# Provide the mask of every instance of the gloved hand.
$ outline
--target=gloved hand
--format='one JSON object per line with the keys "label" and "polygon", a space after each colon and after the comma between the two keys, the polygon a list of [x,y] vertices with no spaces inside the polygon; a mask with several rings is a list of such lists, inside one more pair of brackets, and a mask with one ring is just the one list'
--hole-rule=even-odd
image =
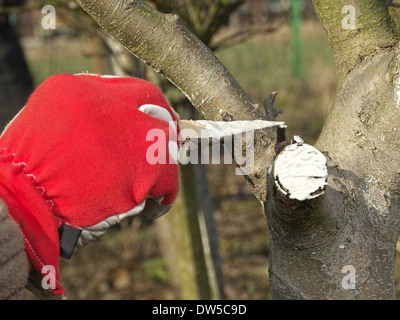
{"label": "gloved hand", "polygon": [[[63,295],[64,291],[59,281],[59,260],[61,240],[61,255],[69,257],[76,243],[84,244],[94,239],[123,218],[137,213],[155,218],[169,210],[178,192],[178,168],[175,155],[177,151],[177,116],[156,87],[150,83],[136,78],[102,77],[88,74],[72,75],[61,74],[50,77],[35,90],[25,106],[6,128],[0,138],[0,196],[7,205],[9,213],[19,226],[22,232],[28,256],[39,273],[46,264],[54,267],[56,287],[50,289],[55,295]],[[154,143],[151,133],[155,129],[165,133],[167,147],[156,150],[158,157],[167,159],[166,163],[155,163],[150,159],[151,153],[147,152]],[[41,276],[53,276],[46,273]]]}

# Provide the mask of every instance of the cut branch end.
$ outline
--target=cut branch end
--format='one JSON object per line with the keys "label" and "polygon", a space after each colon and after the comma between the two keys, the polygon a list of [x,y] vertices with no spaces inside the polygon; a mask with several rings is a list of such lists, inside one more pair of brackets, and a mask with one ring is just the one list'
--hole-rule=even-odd
{"label": "cut branch end", "polygon": [[294,143],[287,146],[278,156],[275,162],[273,174],[277,191],[286,198],[300,201],[304,201],[316,198],[324,194],[328,176],[326,159],[324,155],[314,147],[308,144],[304,144],[302,139],[293,139]]}

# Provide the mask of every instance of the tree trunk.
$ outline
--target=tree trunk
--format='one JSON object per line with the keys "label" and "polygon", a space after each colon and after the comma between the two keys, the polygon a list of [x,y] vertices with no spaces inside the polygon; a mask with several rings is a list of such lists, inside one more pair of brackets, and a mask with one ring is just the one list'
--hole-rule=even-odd
{"label": "tree trunk", "polygon": [[[304,203],[297,211],[278,201],[270,191],[266,212],[271,235],[271,256],[270,275],[271,289],[274,298],[305,299],[395,299],[394,276],[395,249],[399,231],[399,125],[400,121],[399,50],[395,31],[389,22],[388,7],[377,1],[358,1],[356,15],[356,31],[341,28],[343,2],[321,1],[315,0],[314,5],[327,32],[334,51],[339,79],[336,99],[316,146],[327,158],[329,176],[325,196],[316,204]],[[270,189],[274,179],[269,176]],[[348,282],[352,275],[354,283]]]}
{"label": "tree trunk", "polygon": [[160,218],[158,229],[161,233],[162,244],[162,248],[172,279],[173,284],[180,289],[178,294],[180,299],[208,299],[216,298],[213,294],[209,279],[209,273],[207,269],[198,216],[198,200],[195,193],[191,191],[196,189],[194,167],[194,165],[190,165],[180,166],[180,182],[182,186],[181,193],[178,197],[174,206],[168,216]]}
{"label": "tree trunk", "polygon": [[[398,29],[394,20],[399,6],[392,1],[370,0],[351,0],[355,13],[355,28],[348,28],[342,22],[345,17],[343,13],[344,1],[314,0],[313,4],[332,45],[339,79],[336,99],[316,146],[326,156],[327,185],[315,190],[311,187],[308,191],[309,197],[295,198],[292,187],[302,190],[302,185],[296,182],[306,178],[304,188],[312,186],[314,180],[323,176],[313,176],[313,164],[319,170],[320,162],[309,162],[310,153],[297,153],[290,161],[294,174],[290,180],[296,184],[288,186],[276,174],[279,159],[287,154],[293,147],[288,146],[278,155],[274,164],[268,171],[275,158],[276,129],[266,130],[256,137],[255,156],[255,172],[247,177],[253,192],[264,205],[271,241],[270,283],[273,298],[286,299],[394,299],[394,259],[399,227],[399,197],[400,159],[399,155],[400,91]],[[78,0],[82,7],[104,28],[136,55],[171,80],[209,120],[221,120],[220,109],[232,115],[235,120],[266,119],[237,83],[211,52],[206,48],[173,16],[160,14],[140,0],[134,1],[108,1]],[[316,152],[310,152],[319,159],[324,158]]]}

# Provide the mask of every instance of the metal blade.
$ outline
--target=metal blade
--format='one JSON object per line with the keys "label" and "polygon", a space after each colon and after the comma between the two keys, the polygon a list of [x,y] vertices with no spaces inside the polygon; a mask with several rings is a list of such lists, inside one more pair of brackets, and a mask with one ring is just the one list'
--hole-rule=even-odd
{"label": "metal blade", "polygon": [[180,142],[190,139],[207,139],[218,140],[222,138],[251,131],[267,128],[268,127],[285,126],[284,122],[258,120],[248,121],[232,121],[228,122],[220,121],[196,120],[179,120],[180,133],[179,138]]}
{"label": "metal blade", "polygon": [[[228,151],[232,157],[232,152],[231,148],[236,144],[232,144],[232,139],[240,138],[242,142],[243,135],[241,136],[244,132],[246,135],[246,155],[247,153],[247,133],[269,127],[286,127],[285,122],[265,121],[261,120],[247,121],[232,121],[226,122],[222,121],[192,120],[180,120],[179,123],[180,131],[178,139],[180,144],[179,155],[180,162],[185,164],[191,161],[195,161],[192,163],[198,163],[199,156],[198,151],[202,152],[200,158],[202,159],[204,150],[205,154],[205,163],[207,163],[209,155],[207,152],[209,146],[224,143],[224,156],[225,158],[225,152]],[[237,154],[233,151],[235,156]],[[228,150],[225,149],[226,145]]]}

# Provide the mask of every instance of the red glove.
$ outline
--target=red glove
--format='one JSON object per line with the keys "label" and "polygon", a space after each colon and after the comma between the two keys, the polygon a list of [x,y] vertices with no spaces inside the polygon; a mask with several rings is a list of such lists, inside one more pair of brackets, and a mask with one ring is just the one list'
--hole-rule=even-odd
{"label": "red glove", "polygon": [[[81,245],[105,232],[107,228],[127,216],[140,213],[155,218],[169,210],[178,192],[178,166],[169,156],[171,148],[177,151],[177,116],[168,105],[161,92],[151,83],[135,78],[103,77],[92,75],[70,75],[62,74],[50,77],[35,90],[24,108],[7,127],[0,138],[0,197],[6,202],[11,216],[19,225],[23,234],[28,256],[40,273],[44,265],[51,265],[56,271],[56,288],[49,288],[54,294],[63,295],[64,291],[59,282],[60,237],[61,238],[61,255],[70,256],[78,238]],[[155,142],[146,135],[154,128],[162,129],[169,147],[158,149],[158,157],[168,159],[165,165],[146,159],[147,151]]]}

